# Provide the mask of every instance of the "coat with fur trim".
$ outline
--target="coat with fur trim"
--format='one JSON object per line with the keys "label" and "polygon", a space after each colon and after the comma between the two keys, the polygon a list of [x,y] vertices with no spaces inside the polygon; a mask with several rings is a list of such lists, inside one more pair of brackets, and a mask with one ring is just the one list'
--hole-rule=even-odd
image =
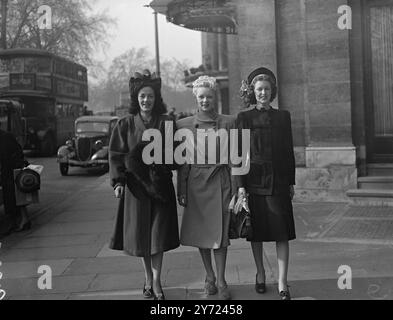
{"label": "coat with fur trim", "polygon": [[[179,244],[176,198],[172,180],[172,170],[177,168],[164,165],[146,165],[142,159],[142,152],[147,143],[142,142],[142,135],[146,129],[159,129],[163,134],[165,130],[165,123],[171,121],[175,132],[176,128],[174,121],[168,116],[162,115],[153,120],[151,127],[146,127],[139,114],[127,116],[119,120],[112,134],[109,147],[109,159],[111,184],[114,188],[119,185],[124,186],[124,194],[119,203],[114,230],[110,245],[111,249],[124,251],[131,256],[145,257],[177,248]],[[162,140],[165,141],[165,135]]]}

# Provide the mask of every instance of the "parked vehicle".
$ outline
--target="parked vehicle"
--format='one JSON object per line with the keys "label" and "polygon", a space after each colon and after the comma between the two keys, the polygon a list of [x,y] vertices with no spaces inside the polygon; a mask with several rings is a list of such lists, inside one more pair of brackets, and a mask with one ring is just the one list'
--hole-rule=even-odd
{"label": "parked vehicle", "polygon": [[111,134],[118,120],[118,117],[108,116],[84,116],[79,118],[75,122],[75,136],[72,140],[68,140],[65,145],[60,147],[58,151],[58,158],[59,168],[61,175],[66,176],[69,171],[69,167],[81,167],[85,168],[100,167],[105,170],[109,170],[108,155],[108,147]]}

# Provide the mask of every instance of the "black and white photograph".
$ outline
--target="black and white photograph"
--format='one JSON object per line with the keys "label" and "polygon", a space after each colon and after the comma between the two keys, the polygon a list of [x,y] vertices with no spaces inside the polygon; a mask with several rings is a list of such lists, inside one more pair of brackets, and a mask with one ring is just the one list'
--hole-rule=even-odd
{"label": "black and white photograph", "polygon": [[0,300],[125,300],[137,302],[147,319],[209,317],[249,318],[255,301],[354,300],[382,301],[393,300],[393,0],[0,0]]}

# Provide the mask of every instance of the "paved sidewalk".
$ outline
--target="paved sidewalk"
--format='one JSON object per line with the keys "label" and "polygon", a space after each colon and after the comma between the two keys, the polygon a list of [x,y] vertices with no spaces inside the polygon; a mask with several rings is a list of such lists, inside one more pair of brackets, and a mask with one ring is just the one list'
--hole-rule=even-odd
{"label": "paved sidewalk", "polygon": [[[58,205],[55,212],[47,212],[36,218],[34,228],[27,232],[11,235],[2,240],[0,259],[2,263],[0,267],[3,277],[0,281],[1,289],[6,291],[6,299],[61,299],[121,299],[134,300],[141,299],[141,290],[144,280],[142,265],[139,258],[129,257],[120,252],[109,250],[108,245],[113,226],[117,203],[106,175],[93,184],[87,186],[78,194]],[[393,299],[393,208],[377,208],[353,207],[340,203],[319,203],[294,203],[297,240],[291,242],[291,255],[289,275],[290,290],[294,299],[302,300],[325,299]],[[235,240],[229,248],[227,266],[227,278],[234,300],[271,300],[278,299],[276,284],[277,270],[274,244],[265,244],[265,264],[267,275],[267,292],[263,296],[254,292],[255,268],[249,244],[243,240]],[[167,299],[216,299],[204,296],[202,288],[205,275],[198,251],[193,248],[182,247],[165,254],[162,276],[164,289]],[[40,290],[37,285],[40,275],[36,272],[41,265],[51,266],[53,279],[51,290]],[[338,268],[342,265],[349,265],[352,271],[352,290],[339,290],[338,285]],[[178,217],[181,221],[181,209]]]}

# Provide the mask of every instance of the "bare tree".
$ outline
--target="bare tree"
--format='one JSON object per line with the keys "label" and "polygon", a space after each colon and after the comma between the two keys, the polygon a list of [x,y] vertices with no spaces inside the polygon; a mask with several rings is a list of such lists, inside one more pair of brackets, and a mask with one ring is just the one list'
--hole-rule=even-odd
{"label": "bare tree", "polygon": [[51,8],[51,29],[40,29],[38,9],[44,2],[37,0],[9,0],[7,23],[7,43],[9,48],[34,48],[47,50],[53,53],[61,55],[89,66],[93,64],[92,57],[92,52],[98,48],[104,48],[107,44],[107,35],[108,26],[115,23],[105,13],[93,14],[92,6],[90,5],[91,1],[79,0],[46,0],[44,4]]}
{"label": "bare tree", "polygon": [[148,69],[154,72],[155,61],[151,54],[147,48],[132,48],[123,54],[117,57],[113,60],[108,72],[108,76],[109,84],[114,88],[121,91],[128,90],[128,83],[130,78],[133,73],[143,71],[141,70]]}
{"label": "bare tree", "polygon": [[[115,58],[112,63],[107,72],[107,76],[97,84],[90,87],[90,102],[92,109],[103,109],[112,107],[118,104],[120,93],[124,92],[128,92],[128,85],[130,77],[137,71],[141,71],[148,68],[151,72],[155,72],[155,59],[147,48],[132,48],[123,54]],[[163,85],[163,94],[168,102],[170,102],[170,106],[182,111],[182,105],[187,106],[188,101],[192,101],[186,90],[183,80],[184,76],[184,70],[189,69],[189,62],[185,61],[183,62],[173,59],[163,59],[161,63],[161,74]]]}

